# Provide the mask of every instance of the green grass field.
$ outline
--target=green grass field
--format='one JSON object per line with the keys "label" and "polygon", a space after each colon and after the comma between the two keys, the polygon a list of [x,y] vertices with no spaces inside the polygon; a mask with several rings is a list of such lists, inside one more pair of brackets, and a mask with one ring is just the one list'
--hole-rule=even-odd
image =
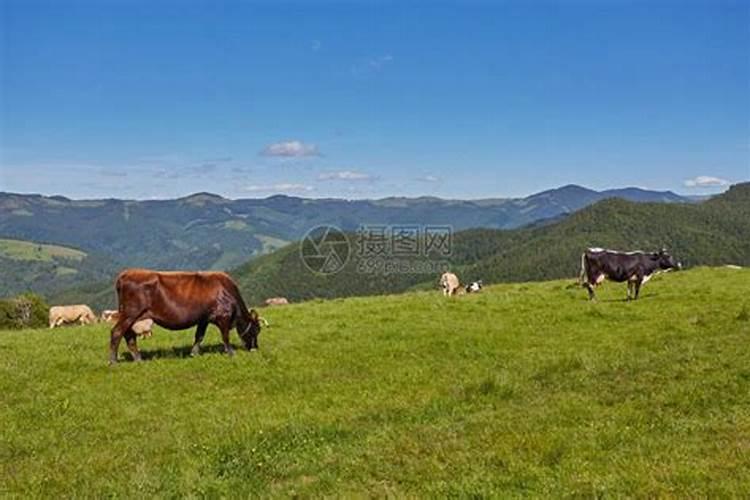
{"label": "green grass field", "polygon": [[7,496],[319,496],[323,495],[464,496],[630,496],[709,497],[746,496],[750,490],[750,270],[703,268],[660,276],[645,285],[641,301],[625,303],[625,285],[604,284],[598,303],[587,303],[586,292],[567,281],[491,286],[482,294],[445,299],[437,292],[307,303],[262,311],[272,325],[260,335],[260,352],[239,351],[233,359],[219,353],[219,331],[210,329],[201,358],[187,357],[193,333],[156,330],[154,337],[140,342],[147,361],[106,366],[108,331],[104,325],[47,330],[0,332],[0,494]]}
{"label": "green grass field", "polygon": [[78,260],[82,260],[86,255],[86,253],[78,250],[58,245],[40,244],[28,241],[5,239],[0,239],[0,255],[15,260],[26,260],[50,262],[57,257]]}

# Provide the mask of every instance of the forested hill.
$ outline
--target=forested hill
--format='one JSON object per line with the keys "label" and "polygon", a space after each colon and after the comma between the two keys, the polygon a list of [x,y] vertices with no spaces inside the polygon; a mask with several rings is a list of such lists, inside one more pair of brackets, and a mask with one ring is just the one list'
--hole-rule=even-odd
{"label": "forested hill", "polygon": [[[521,281],[576,276],[579,270],[581,251],[589,246],[602,246],[620,249],[658,249],[665,246],[688,266],[734,264],[750,266],[750,183],[732,186],[728,192],[700,204],[635,203],[615,199],[603,200],[555,223],[513,230],[467,230],[454,234],[451,254],[447,259],[433,258],[437,270],[442,263],[457,272],[464,281],[482,279],[487,283],[506,281]],[[298,242],[271,253],[258,257],[232,271],[249,303],[256,304],[271,296],[285,296],[294,301],[401,292],[408,289],[437,287],[438,272],[362,272],[363,259],[353,250],[349,263],[336,275],[313,274],[303,263]],[[115,298],[110,280],[69,289],[49,297],[54,303],[87,302],[98,308],[114,306]],[[350,241],[355,245],[356,235],[349,234]]]}
{"label": "forested hill", "polygon": [[691,202],[673,193],[628,188],[597,191],[570,185],[520,198],[473,200],[450,200],[431,197],[411,198],[394,197],[374,200],[309,199],[278,195],[263,199],[246,199],[230,200],[211,193],[200,193],[178,199],[137,201],[116,199],[72,200],[64,197],[0,193],[0,238],[4,238],[67,246],[110,260],[114,267],[133,266],[167,269],[230,269],[255,256],[271,252],[290,242],[299,240],[311,228],[320,224],[331,224],[353,232],[361,223],[392,224],[446,224],[458,230],[473,228],[512,228],[570,213],[604,198],[617,197],[640,202]]}
{"label": "forested hill", "polygon": [[[700,204],[635,203],[617,199],[603,200],[553,224],[514,230],[467,230],[454,235],[451,255],[446,261],[463,281],[481,279],[488,283],[506,281],[527,281],[577,276],[580,268],[580,256],[585,247],[596,246],[627,250],[656,250],[665,247],[687,266],[735,264],[750,266],[750,182],[733,186],[728,192]],[[400,292],[413,287],[436,287],[438,274],[362,272],[362,258],[355,251],[342,271],[331,275],[316,274],[307,269],[300,257],[299,244],[293,244],[278,251],[250,262],[233,272],[250,303],[257,303],[270,296],[285,296],[295,301],[299,300]]]}

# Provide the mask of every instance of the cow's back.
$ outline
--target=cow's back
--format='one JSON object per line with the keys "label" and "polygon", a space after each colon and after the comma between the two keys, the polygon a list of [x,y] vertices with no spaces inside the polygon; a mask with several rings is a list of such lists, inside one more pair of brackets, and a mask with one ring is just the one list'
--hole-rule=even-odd
{"label": "cow's back", "polygon": [[227,295],[234,295],[238,293],[235,283],[226,273],[218,272],[156,271],[141,269],[128,269],[119,274],[116,283],[120,311],[124,307],[167,312],[169,310],[182,313],[190,311],[189,316],[197,316],[205,314],[215,307],[220,300]]}

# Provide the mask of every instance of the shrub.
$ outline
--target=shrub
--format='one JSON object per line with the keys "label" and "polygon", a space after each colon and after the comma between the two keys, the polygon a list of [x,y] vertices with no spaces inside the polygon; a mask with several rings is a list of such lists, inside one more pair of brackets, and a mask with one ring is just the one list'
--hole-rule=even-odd
{"label": "shrub", "polygon": [[47,325],[49,308],[44,299],[37,295],[32,293],[27,293],[12,298],[4,299],[0,299],[0,329],[40,328]]}

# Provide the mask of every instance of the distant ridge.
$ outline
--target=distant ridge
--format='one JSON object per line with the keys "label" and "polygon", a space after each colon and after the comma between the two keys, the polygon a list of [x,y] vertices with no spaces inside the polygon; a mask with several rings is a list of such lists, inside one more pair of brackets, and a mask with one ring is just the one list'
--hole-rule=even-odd
{"label": "distant ridge", "polygon": [[[618,196],[635,201],[677,203],[690,201],[674,194],[631,188],[596,191],[573,184],[522,198],[463,200],[448,200],[430,196],[414,198],[392,197],[373,200],[313,199],[276,195],[261,199],[228,199],[210,192],[199,192],[176,199],[146,200],[95,199],[73,200],[63,196],[46,196],[31,194],[0,193],[0,238],[61,245],[81,249],[97,261],[97,266],[103,270],[132,266],[166,269],[230,269],[299,239],[312,227],[323,224],[334,225],[346,231],[354,231],[362,224],[403,224],[448,225],[456,231],[472,228],[511,229],[529,225],[547,225],[602,199]],[[52,288],[61,281],[42,276],[34,282],[43,282]],[[82,272],[68,277],[66,283],[87,275]],[[9,274],[0,267],[0,280]]]}
{"label": "distant ridge", "polygon": [[[568,277],[573,280],[579,271],[581,251],[591,245],[624,250],[642,249],[646,251],[667,248],[687,266],[736,264],[750,267],[750,182],[733,186],[725,193],[700,204],[674,203],[639,203],[618,198],[603,199],[566,217],[562,216],[515,230],[471,229],[455,234],[449,260],[451,269],[465,282],[480,279],[487,283],[514,281],[534,281]],[[294,301],[319,298],[396,293],[415,288],[435,289],[438,274],[373,273],[365,275],[358,271],[360,262],[357,256],[339,273],[327,276],[311,274],[300,262],[298,244],[293,244],[270,255],[263,256],[240,267],[233,272],[249,301],[257,303],[270,296],[284,296]],[[538,194],[542,197],[560,195],[554,190]],[[573,189],[565,187],[563,193],[572,193]]]}

